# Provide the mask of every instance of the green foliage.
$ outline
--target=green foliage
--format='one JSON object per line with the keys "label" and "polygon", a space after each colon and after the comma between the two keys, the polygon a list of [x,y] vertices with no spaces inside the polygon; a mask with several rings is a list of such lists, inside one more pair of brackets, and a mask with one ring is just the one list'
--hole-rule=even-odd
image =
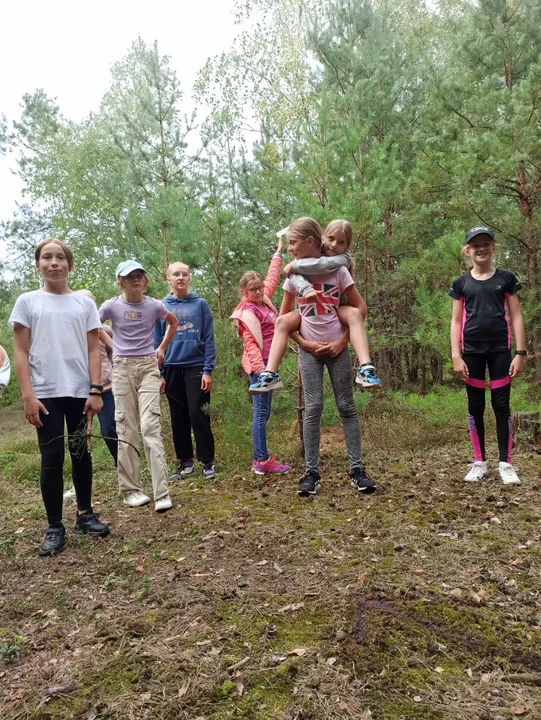
{"label": "green foliage", "polygon": [[[32,247],[44,235],[55,234],[69,241],[75,252],[74,288],[88,287],[102,300],[115,294],[113,270],[119,260],[135,256],[148,267],[155,297],[167,291],[162,274],[168,261],[180,259],[192,265],[194,285],[224,323],[237,300],[237,280],[245,269],[265,270],[276,241],[274,233],[299,215],[312,215],[324,226],[333,218],[344,217],[353,223],[354,276],[369,305],[369,337],[379,372],[388,387],[426,391],[448,379],[450,301],[445,294],[453,278],[465,270],[459,250],[466,227],[486,222],[497,229],[501,264],[518,274],[526,286],[522,296],[529,346],[541,350],[539,256],[541,172],[539,164],[541,9],[537,0],[526,0],[512,9],[505,0],[429,3],[407,0],[398,7],[387,0],[245,0],[237,4],[240,32],[228,52],[207,61],[193,88],[199,117],[183,115],[184,95],[169,58],[138,37],[111,72],[111,81],[97,113],[77,123],[67,120],[43,88],[23,97],[21,116],[14,121],[0,120],[0,151],[16,152],[26,201],[1,231],[11,250],[7,274],[17,274],[18,283],[0,287],[8,306],[19,291],[38,286],[30,260]],[[239,346],[224,338],[227,361],[226,379],[237,395]],[[541,379],[541,354],[535,360],[535,379]],[[5,402],[16,400],[16,390],[9,390]],[[7,332],[0,328],[0,340],[10,344]],[[218,395],[219,412],[226,406]]]}

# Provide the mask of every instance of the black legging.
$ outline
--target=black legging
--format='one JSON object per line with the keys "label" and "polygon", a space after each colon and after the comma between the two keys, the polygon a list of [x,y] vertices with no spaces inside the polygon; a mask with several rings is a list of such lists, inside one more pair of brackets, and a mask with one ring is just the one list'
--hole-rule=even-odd
{"label": "black legging", "polygon": [[[40,484],[42,496],[50,525],[61,523],[63,502],[63,466],[65,453],[64,430],[64,419],[70,436],[80,429],[84,418],[83,413],[86,399],[67,397],[41,399],[42,404],[47,408],[48,414],[39,413],[43,426],[37,429],[41,460]],[[92,468],[91,457],[84,440],[76,447],[68,440],[68,446],[72,463],[72,478],[76,492],[78,509],[84,511],[91,508]]]}
{"label": "black legging", "polygon": [[485,409],[485,378],[487,365],[489,372],[492,407],[495,415],[499,453],[499,461],[511,463],[512,437],[510,398],[511,379],[509,375],[509,369],[511,362],[511,355],[510,351],[493,353],[464,354],[463,358],[469,370],[469,377],[465,380],[468,399],[468,425],[474,452],[474,461],[486,461],[485,442],[484,413]]}

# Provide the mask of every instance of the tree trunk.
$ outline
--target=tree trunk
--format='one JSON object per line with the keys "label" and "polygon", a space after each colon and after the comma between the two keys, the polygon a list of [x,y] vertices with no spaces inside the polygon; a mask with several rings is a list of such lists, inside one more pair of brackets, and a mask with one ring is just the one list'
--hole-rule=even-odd
{"label": "tree trunk", "polygon": [[[517,172],[519,183],[519,204],[523,225],[523,237],[527,255],[527,276],[528,284],[533,294],[534,306],[538,308],[541,303],[541,286],[538,271],[538,243],[534,228],[532,199],[536,200],[536,193],[531,193],[527,183],[526,170],[522,167]],[[535,368],[535,376],[537,381],[541,381],[541,329],[536,317],[533,323],[532,334]]]}

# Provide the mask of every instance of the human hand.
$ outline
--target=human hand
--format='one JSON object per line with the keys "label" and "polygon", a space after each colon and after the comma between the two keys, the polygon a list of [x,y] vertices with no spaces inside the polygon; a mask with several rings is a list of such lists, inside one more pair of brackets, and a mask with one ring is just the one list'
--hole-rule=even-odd
{"label": "human hand", "polygon": [[521,376],[527,357],[525,356],[516,355],[513,359],[511,363],[509,371],[509,376],[512,378]]}
{"label": "human hand", "polygon": [[204,374],[202,375],[201,384],[201,390],[204,392],[210,392],[212,388],[213,381],[212,380],[212,375],[208,374]]}
{"label": "human hand", "polygon": [[160,376],[159,391],[162,396],[165,392],[166,384],[165,378]]}
{"label": "human hand", "polygon": [[293,270],[292,265],[294,264],[291,262],[284,266],[282,270],[282,274],[287,278],[292,274]]}
{"label": "human hand", "polygon": [[155,350],[155,352],[158,364],[158,366],[161,366],[164,362],[165,353],[164,352],[161,345]]}
{"label": "human hand", "polygon": [[283,245],[282,236],[278,239],[278,243],[276,252],[278,253],[282,253],[283,247]]}
{"label": "human hand", "polygon": [[46,408],[34,395],[24,400],[24,412],[26,420],[37,428],[42,427],[43,424],[40,418],[40,411],[45,415],[49,414]]}
{"label": "human hand", "polygon": [[322,343],[315,341],[306,341],[306,340],[302,343],[301,347],[303,350],[311,354],[316,357],[318,357],[325,352],[321,352],[326,348],[327,343]]}
{"label": "human hand", "polygon": [[96,393],[96,394],[89,395],[85,403],[84,409],[83,413],[91,418],[95,415],[100,412],[103,406],[103,402],[102,398],[100,394]]}
{"label": "human hand", "polygon": [[340,354],[347,344],[347,340],[345,343],[340,337],[340,339],[322,344],[317,352],[317,356],[327,354],[334,358]]}
{"label": "human hand", "polygon": [[462,357],[452,358],[453,366],[453,370],[457,376],[462,379],[466,379],[469,375],[469,371],[467,366],[465,362],[463,361]]}

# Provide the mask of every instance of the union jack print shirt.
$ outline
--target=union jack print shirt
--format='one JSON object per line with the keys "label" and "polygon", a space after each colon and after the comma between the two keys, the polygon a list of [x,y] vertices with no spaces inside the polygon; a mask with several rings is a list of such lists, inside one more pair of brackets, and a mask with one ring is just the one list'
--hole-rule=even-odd
{"label": "union jack print shirt", "polygon": [[306,340],[321,342],[331,342],[340,338],[344,330],[337,314],[340,296],[347,288],[355,284],[347,268],[342,267],[325,275],[312,275],[307,277],[317,294],[315,300],[300,297],[288,278],[282,288],[287,292],[297,297],[298,306],[301,316],[301,325],[300,332]]}

